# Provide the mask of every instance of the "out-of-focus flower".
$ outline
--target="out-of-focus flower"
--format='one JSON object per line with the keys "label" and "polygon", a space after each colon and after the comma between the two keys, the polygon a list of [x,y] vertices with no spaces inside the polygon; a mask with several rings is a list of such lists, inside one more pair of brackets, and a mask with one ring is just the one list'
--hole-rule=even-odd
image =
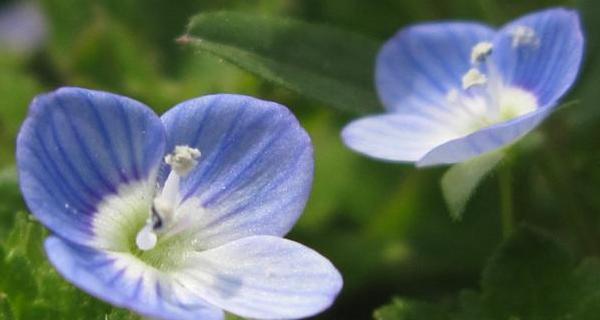
{"label": "out-of-focus flower", "polygon": [[33,51],[43,45],[47,36],[47,32],[46,19],[39,5],[34,2],[22,2],[20,1],[0,7],[0,50],[19,53],[24,53]]}
{"label": "out-of-focus flower", "polygon": [[141,103],[118,95],[75,88],[64,88],[35,99],[18,138],[17,157],[22,193],[32,213],[54,233],[44,244],[51,262],[66,279],[93,295],[115,305],[128,308],[148,317],[170,319],[223,319],[225,310],[245,317],[263,319],[284,319],[305,317],[318,313],[331,305],[342,286],[341,275],[327,259],[301,244],[282,238],[292,227],[303,210],[311,188],[313,173],[312,143],[291,112],[281,105],[239,95],[213,95],[187,101],[175,107],[160,118]]}
{"label": "out-of-focus flower", "polygon": [[557,8],[534,13],[515,20],[496,31],[485,25],[469,22],[449,22],[415,25],[402,30],[384,45],[378,56],[376,70],[376,85],[380,98],[387,110],[386,114],[366,117],[350,123],[342,132],[343,141],[352,149],[372,157],[390,161],[413,162],[420,166],[457,163],[510,144],[532,130],[556,108],[559,99],[571,87],[577,76],[582,57],[584,41],[577,12]]}

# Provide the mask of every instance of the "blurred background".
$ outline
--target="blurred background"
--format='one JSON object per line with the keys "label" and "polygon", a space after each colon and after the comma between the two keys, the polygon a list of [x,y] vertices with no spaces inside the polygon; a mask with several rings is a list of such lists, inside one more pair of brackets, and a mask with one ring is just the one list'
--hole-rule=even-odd
{"label": "blurred background", "polygon": [[[189,18],[196,13],[226,10],[262,15],[284,16],[341,28],[365,35],[382,43],[399,29],[412,23],[433,20],[479,20],[497,26],[528,12],[556,5],[580,8],[585,21],[587,48],[585,64],[577,85],[565,100],[575,102],[556,112],[544,125],[518,144],[517,151],[509,160],[513,168],[514,206],[518,219],[548,230],[559,237],[580,257],[600,254],[600,102],[598,52],[599,23],[600,3],[596,1],[508,0],[264,0],[177,0],[117,0],[95,1],[66,0],[16,1],[1,0],[0,9],[0,243],[9,243],[11,231],[27,223],[15,213],[26,210],[19,195],[14,170],[14,148],[16,135],[32,98],[37,94],[67,85],[109,91],[138,99],[161,113],[181,101],[206,94],[227,92],[246,94],[281,103],[291,108],[312,137],[316,151],[316,174],[312,195],[304,214],[289,237],[310,246],[329,258],[340,269],[345,279],[344,291],[332,308],[317,318],[322,319],[369,319],[376,308],[399,296],[438,302],[448,300],[463,288],[477,288],[483,265],[501,240],[497,176],[493,174],[485,180],[469,204],[462,220],[457,222],[450,218],[440,191],[439,180],[445,168],[418,170],[412,166],[378,162],[351,152],[342,145],[339,135],[341,127],[359,114],[345,113],[261,79],[218,58],[177,44],[174,40],[184,33]],[[58,278],[46,262],[26,253],[22,263],[36,272],[22,279],[39,282],[37,271],[53,279],[65,295],[78,298],[59,298],[41,284],[33,298],[41,307],[39,319],[47,317],[50,309],[54,319],[62,319],[73,308],[86,308],[87,319],[102,319],[113,311],[109,307],[94,301]],[[33,253],[41,245],[40,241],[31,243]],[[0,280],[0,310],[4,291]],[[84,301],[76,307],[72,301]],[[41,232],[37,226],[31,232]]]}

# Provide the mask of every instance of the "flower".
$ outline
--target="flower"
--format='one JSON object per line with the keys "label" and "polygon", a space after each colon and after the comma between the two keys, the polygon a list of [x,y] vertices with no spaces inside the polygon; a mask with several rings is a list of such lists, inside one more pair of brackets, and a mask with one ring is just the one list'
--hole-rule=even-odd
{"label": "flower", "polygon": [[47,38],[47,27],[46,18],[42,9],[38,3],[34,2],[18,2],[0,5],[0,47],[2,51],[7,51],[21,54],[34,51],[42,46]]}
{"label": "flower", "polygon": [[223,310],[245,317],[263,319],[285,319],[306,317],[317,313],[330,306],[343,285],[340,274],[328,260],[309,248],[281,237],[289,231],[303,210],[311,188],[313,171],[312,145],[308,136],[291,113],[284,106],[244,96],[222,94],[202,97],[181,103],[159,118],[149,108],[134,100],[113,94],[77,88],[64,88],[35,98],[18,137],[17,158],[21,190],[31,212],[55,234],[44,242],[48,258],[62,276],[83,290],[116,306],[125,307],[147,317],[169,319],[224,319]]}
{"label": "flower", "polygon": [[577,13],[566,9],[554,8],[524,16],[513,21],[496,31],[485,25],[471,22],[451,22],[420,24],[403,29],[383,46],[377,58],[376,75],[376,88],[388,113],[361,118],[347,125],[341,133],[346,145],[356,151],[378,159],[401,162],[415,162],[418,167],[461,162],[512,143],[533,129],[554,110],[560,97],[564,95],[576,79],[582,58],[584,42]]}

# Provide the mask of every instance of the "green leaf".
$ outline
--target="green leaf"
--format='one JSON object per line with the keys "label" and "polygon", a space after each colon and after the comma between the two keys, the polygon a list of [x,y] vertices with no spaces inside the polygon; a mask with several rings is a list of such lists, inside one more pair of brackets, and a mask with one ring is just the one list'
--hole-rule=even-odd
{"label": "green leaf", "polygon": [[600,312],[600,259],[594,258],[585,260],[577,267],[568,249],[551,236],[544,232],[531,227],[523,226],[513,233],[511,237],[501,245],[491,258],[483,273],[481,284],[481,293],[470,291],[464,291],[452,306],[445,303],[438,305],[427,303],[397,299],[391,304],[381,308],[375,312],[375,319],[380,320],[436,319],[465,320],[595,320]]}
{"label": "green leaf", "polygon": [[440,306],[423,302],[421,302],[401,299],[395,298],[392,303],[375,311],[374,316],[375,320],[421,320],[425,319],[430,320],[448,320],[449,318],[447,310]]}
{"label": "green leaf", "polygon": [[450,214],[453,219],[460,220],[469,200],[476,190],[478,186],[483,180],[500,162],[504,156],[504,151],[501,150],[488,153],[472,159],[468,161],[454,165],[445,173],[441,180],[441,186],[443,195],[448,207]]}
{"label": "green leaf", "polygon": [[217,56],[259,76],[307,96],[324,102],[341,110],[357,112],[376,111],[379,104],[373,88],[373,72],[375,57],[379,46],[378,42],[356,34],[327,26],[313,24],[285,18],[255,16],[231,12],[202,13],[192,18],[186,34],[180,38],[179,42]]}
{"label": "green leaf", "polygon": [[[0,320],[13,320],[14,318],[8,299],[4,293],[0,292]],[[4,270],[6,269],[2,269],[0,270]]]}
{"label": "green leaf", "polygon": [[488,266],[484,271],[482,280],[483,300],[487,313],[493,315],[495,319],[508,319],[512,317],[523,319],[548,319],[567,312],[571,306],[571,295],[574,288],[571,279],[574,263],[567,249],[550,236],[533,228],[523,227],[501,246],[491,259]]}

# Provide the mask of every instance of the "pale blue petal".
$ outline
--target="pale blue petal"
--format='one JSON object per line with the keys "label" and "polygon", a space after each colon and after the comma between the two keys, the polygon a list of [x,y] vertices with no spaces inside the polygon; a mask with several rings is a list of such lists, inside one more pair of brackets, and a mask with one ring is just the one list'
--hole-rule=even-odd
{"label": "pale blue petal", "polygon": [[181,192],[186,200],[197,201],[197,214],[202,214],[202,218],[197,227],[200,244],[206,247],[216,246],[241,237],[251,235],[284,235],[289,231],[303,210],[311,188],[313,173],[313,153],[310,138],[290,111],[282,105],[245,96],[223,94],[203,97],[184,102],[170,110],[162,117],[168,136],[168,150],[172,150],[176,145],[188,145],[199,149],[202,154],[197,167],[182,181]]}
{"label": "pale blue petal", "polygon": [[183,320],[188,319],[219,320],[225,318],[222,310],[208,304],[198,297],[192,294],[180,284],[172,282],[171,277],[159,275],[155,269],[136,263],[133,257],[129,258],[124,254],[109,253],[74,244],[53,236],[46,239],[45,246],[46,252],[50,261],[62,276],[79,288],[96,297],[118,307],[127,308],[147,317],[163,319]]}
{"label": "pale blue petal", "polygon": [[17,162],[22,193],[31,212],[47,227],[64,238],[80,244],[88,244],[93,236],[90,225],[97,206],[107,195],[116,193],[120,185],[135,181],[151,179],[159,166],[164,153],[165,135],[160,119],[144,105],[131,99],[112,94],[76,88],[63,88],[48,94],[39,96],[31,103],[29,115],[22,126],[17,143]]}
{"label": "pale blue petal", "polygon": [[472,47],[479,42],[492,40],[494,36],[494,31],[485,25],[465,22],[448,22],[416,25],[401,30],[383,46],[377,58],[376,69],[376,86],[380,97],[387,110],[392,111],[411,109],[418,113],[423,109],[448,107],[445,103],[445,98],[449,90],[461,88],[462,77],[471,68],[470,59]]}
{"label": "pale blue petal", "polygon": [[174,275],[175,279],[187,284],[189,288],[207,301],[228,311],[243,317],[259,319],[292,319],[309,317],[323,311],[331,305],[342,287],[343,282],[340,274],[328,260],[314,251],[298,243],[277,237],[267,236],[253,236],[238,240],[219,247],[192,255],[183,267]]}
{"label": "pale blue petal", "polygon": [[393,113],[382,115],[370,116],[353,121],[342,130],[342,139],[347,146],[356,151],[374,158],[390,161],[407,162],[413,162],[418,160],[435,147],[458,136],[450,130],[451,126],[432,117],[427,117],[420,114],[406,114]]}
{"label": "pale blue petal", "polygon": [[549,106],[544,106],[535,111],[510,121],[494,125],[480,130],[466,136],[449,141],[436,147],[429,152],[421,159],[417,162],[417,166],[427,166],[458,163],[505,146],[517,140],[532,130],[550,114],[553,108]]}
{"label": "pale blue petal", "polygon": [[[584,40],[582,34],[579,16],[576,11],[561,9],[551,9],[531,14],[516,20],[503,27],[495,39],[494,58],[499,70],[507,84],[523,88],[535,94],[540,105],[554,104],[572,85],[576,78],[579,71],[583,53]],[[519,26],[529,27],[535,31],[539,43],[514,47],[512,35]]]}

